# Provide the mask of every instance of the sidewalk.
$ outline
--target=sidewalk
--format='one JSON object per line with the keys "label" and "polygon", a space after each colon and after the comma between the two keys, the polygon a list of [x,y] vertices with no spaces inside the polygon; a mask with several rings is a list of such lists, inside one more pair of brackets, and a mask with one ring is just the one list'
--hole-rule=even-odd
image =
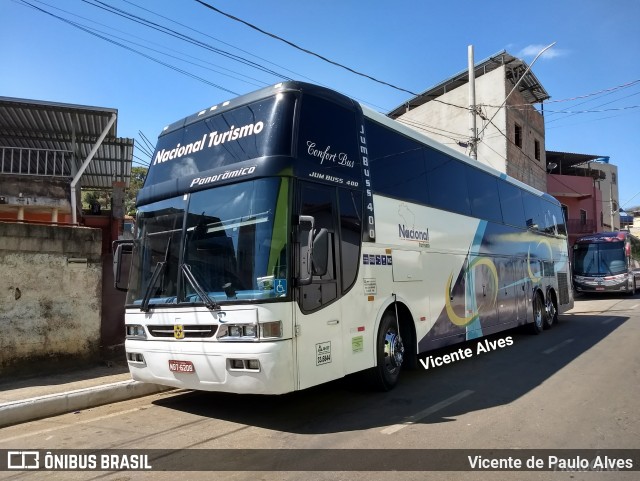
{"label": "sidewalk", "polygon": [[132,380],[125,361],[105,361],[82,370],[66,372],[38,377],[24,378],[15,381],[7,380],[0,380],[0,428],[11,425],[38,419],[81,410],[156,393],[171,389],[167,387],[139,382]]}

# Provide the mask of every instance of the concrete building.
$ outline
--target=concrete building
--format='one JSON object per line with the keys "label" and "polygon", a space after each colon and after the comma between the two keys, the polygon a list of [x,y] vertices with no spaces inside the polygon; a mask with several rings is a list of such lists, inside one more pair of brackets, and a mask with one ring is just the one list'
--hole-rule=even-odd
{"label": "concrete building", "polygon": [[633,219],[631,224],[628,228],[629,232],[637,238],[640,239],[640,211],[634,211],[633,214]]}
{"label": "concrete building", "polygon": [[618,193],[618,173],[617,166],[609,163],[609,158],[595,155],[548,151],[546,153],[548,176],[548,193],[554,196],[562,203],[568,229],[570,244],[574,243],[576,238],[582,235],[599,232],[620,230],[619,198]]}
{"label": "concrete building", "polygon": [[[119,191],[127,186],[130,176],[133,151],[133,140],[117,137],[117,109],[111,109],[14,98],[0,97],[0,220],[27,220],[60,223],[81,223],[82,219],[80,196],[81,189],[112,189],[115,181]],[[115,212],[116,216],[122,218],[124,213]]]}
{"label": "concrete building", "polygon": [[[77,365],[99,358],[102,349],[122,342],[124,338],[124,295],[113,288],[111,241],[117,238],[123,218],[123,195],[130,178],[134,140],[117,137],[117,110],[113,109],[0,97],[0,273],[0,378],[22,372],[33,373],[67,364]],[[81,192],[83,188],[111,189],[113,210],[94,215],[81,210]]]}
{"label": "concrete building", "polygon": [[473,135],[469,127],[469,75],[467,69],[461,72],[414,97],[390,112],[389,116],[443,143],[468,155],[470,144],[477,137],[477,160],[493,167],[542,191],[546,191],[545,133],[543,115],[533,106],[549,98],[548,94],[531,71],[526,72],[528,65],[523,61],[503,51],[485,60],[475,64],[475,89],[478,135]]}

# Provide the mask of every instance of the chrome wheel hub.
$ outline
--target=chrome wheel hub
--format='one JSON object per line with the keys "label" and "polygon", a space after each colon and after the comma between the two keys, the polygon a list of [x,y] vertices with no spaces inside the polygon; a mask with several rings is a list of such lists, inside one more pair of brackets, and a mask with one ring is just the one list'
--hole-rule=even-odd
{"label": "chrome wheel hub", "polygon": [[385,346],[384,350],[385,354],[385,365],[388,371],[393,371],[402,365],[404,354],[404,347],[401,338],[396,331],[389,329],[385,335]]}

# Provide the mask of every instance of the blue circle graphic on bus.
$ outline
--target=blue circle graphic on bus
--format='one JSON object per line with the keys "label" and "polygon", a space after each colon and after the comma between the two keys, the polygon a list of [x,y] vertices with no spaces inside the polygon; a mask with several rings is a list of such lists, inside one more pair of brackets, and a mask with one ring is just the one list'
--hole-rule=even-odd
{"label": "blue circle graphic on bus", "polygon": [[274,288],[276,295],[281,296],[282,296],[286,295],[287,291],[287,280],[285,279],[274,279]]}

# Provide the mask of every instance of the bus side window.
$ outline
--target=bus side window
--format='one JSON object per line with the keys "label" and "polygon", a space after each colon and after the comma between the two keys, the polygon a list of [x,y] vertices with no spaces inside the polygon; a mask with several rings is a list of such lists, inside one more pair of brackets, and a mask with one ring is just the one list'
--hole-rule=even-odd
{"label": "bus side window", "polygon": [[361,233],[362,222],[361,218],[362,206],[362,195],[358,193],[342,189],[339,189],[339,196],[341,237],[341,264],[342,294],[346,293],[352,286],[355,282],[357,275],[360,259]]}

